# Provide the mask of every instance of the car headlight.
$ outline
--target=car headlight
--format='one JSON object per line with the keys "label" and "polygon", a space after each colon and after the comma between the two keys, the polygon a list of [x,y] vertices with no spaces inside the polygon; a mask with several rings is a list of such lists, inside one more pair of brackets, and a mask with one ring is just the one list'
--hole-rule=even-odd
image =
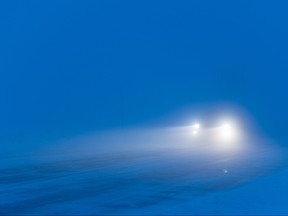
{"label": "car headlight", "polygon": [[218,150],[231,150],[236,148],[239,147],[239,142],[243,135],[241,132],[240,128],[236,123],[229,121],[230,122],[226,121],[214,126],[208,127],[202,127],[201,128],[200,123],[194,123],[191,127],[191,132],[198,142],[204,143],[204,145],[214,146],[211,150],[213,149]]}

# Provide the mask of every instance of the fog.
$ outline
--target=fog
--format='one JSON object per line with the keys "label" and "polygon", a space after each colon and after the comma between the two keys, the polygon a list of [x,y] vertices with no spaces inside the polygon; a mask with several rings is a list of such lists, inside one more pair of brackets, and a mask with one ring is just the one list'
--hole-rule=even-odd
{"label": "fog", "polygon": [[[249,185],[261,177],[278,170],[285,165],[285,150],[272,139],[265,136],[248,115],[235,109],[231,112],[226,111],[226,115],[202,108],[205,112],[196,115],[185,112],[175,115],[167,121],[163,120],[141,126],[124,128],[84,134],[44,145],[35,145],[33,150],[29,148],[22,152],[22,158],[11,158],[2,164],[0,183],[0,192],[8,196],[1,198],[0,213],[5,215],[26,214],[116,214],[154,214],[161,213],[170,214],[182,212],[180,205],[184,205],[184,213],[197,211],[194,205],[197,199],[200,203],[211,202],[211,194],[216,194],[220,192],[234,190],[240,186]],[[212,213],[207,208],[201,208],[201,212]],[[199,201],[199,197],[207,197],[207,201]],[[214,205],[209,203],[211,210]],[[186,120],[176,121],[177,118]],[[194,203],[191,207],[190,202]],[[171,207],[175,208],[172,212]]]}
{"label": "fog", "polygon": [[[72,160],[83,161],[91,167],[111,169],[111,175],[116,171],[129,172],[128,178],[136,177],[140,179],[144,176],[148,176],[152,179],[159,178],[165,181],[186,179],[192,185],[196,182],[201,183],[202,187],[211,187],[215,180],[217,186],[221,182],[221,189],[226,187],[237,186],[251,181],[255,178],[278,168],[284,163],[285,153],[284,149],[274,141],[262,134],[256,124],[248,114],[238,108],[228,109],[222,105],[221,113],[219,106],[206,108],[204,106],[190,111],[190,115],[187,115],[187,110],[172,116],[174,121],[164,121],[163,125],[158,123],[150,126],[135,127],[94,133],[60,141],[48,147],[40,149],[35,155],[38,161],[43,162],[68,163]],[[179,119],[186,119],[181,125],[175,119],[175,115]],[[192,111],[197,114],[197,118],[191,115]]]}

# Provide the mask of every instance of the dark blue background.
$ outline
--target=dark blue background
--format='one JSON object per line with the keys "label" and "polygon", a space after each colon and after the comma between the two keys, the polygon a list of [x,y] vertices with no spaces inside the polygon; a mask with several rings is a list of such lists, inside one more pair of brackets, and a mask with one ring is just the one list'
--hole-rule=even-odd
{"label": "dark blue background", "polygon": [[188,105],[207,103],[230,102],[241,106],[252,114],[267,134],[277,137],[286,135],[287,118],[287,72],[288,24],[287,1],[230,1],[201,1],[170,1],[166,0],[150,1],[123,1],[93,0],[89,1],[59,0],[40,1],[36,0],[18,1],[7,0],[0,3],[0,123],[0,140],[2,147],[17,143],[24,147],[27,143],[44,142],[76,134],[138,124],[161,116]]}

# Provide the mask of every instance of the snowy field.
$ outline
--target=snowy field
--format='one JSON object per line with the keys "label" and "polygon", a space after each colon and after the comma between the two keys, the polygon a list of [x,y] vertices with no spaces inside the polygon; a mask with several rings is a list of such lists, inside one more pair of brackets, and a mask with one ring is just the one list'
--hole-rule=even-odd
{"label": "snowy field", "polygon": [[[0,181],[1,198],[0,203],[0,215],[7,215],[91,215],[179,215],[209,215],[213,214],[243,215],[265,215],[288,214],[287,202],[288,198],[288,189],[287,184],[288,170],[283,155],[271,145],[256,145],[252,148],[242,150],[242,153],[228,152],[215,154],[206,147],[196,145],[192,148],[182,140],[181,145],[176,146],[169,145],[165,148],[150,147],[141,149],[137,146],[128,150],[120,151],[115,147],[115,151],[107,152],[91,153],[93,147],[89,145],[81,145],[86,151],[80,152],[77,144],[70,148],[69,153],[58,147],[58,156],[55,151],[50,151],[50,157],[38,157],[23,158],[22,162],[18,159],[14,164],[11,158],[9,163],[2,163]],[[164,141],[162,137],[158,135],[157,142]],[[173,136],[175,142],[180,137]],[[167,135],[169,140],[173,138]],[[121,139],[125,140],[122,135]]]}

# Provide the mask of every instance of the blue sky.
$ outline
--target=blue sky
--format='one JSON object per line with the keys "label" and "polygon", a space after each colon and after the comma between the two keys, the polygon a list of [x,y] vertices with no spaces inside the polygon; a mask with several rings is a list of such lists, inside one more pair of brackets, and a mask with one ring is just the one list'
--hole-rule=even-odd
{"label": "blue sky", "polygon": [[28,143],[43,142],[93,131],[124,127],[143,123],[160,117],[183,107],[207,103],[227,102],[239,105],[251,113],[266,133],[273,137],[285,136],[288,118],[287,85],[288,54],[287,1],[219,1],[189,1],[171,1],[167,0],[149,1],[93,1],[58,0],[40,1],[36,0],[24,1],[9,0],[0,2],[0,96],[1,100],[0,113],[0,141],[4,147],[15,143],[25,147]]}

